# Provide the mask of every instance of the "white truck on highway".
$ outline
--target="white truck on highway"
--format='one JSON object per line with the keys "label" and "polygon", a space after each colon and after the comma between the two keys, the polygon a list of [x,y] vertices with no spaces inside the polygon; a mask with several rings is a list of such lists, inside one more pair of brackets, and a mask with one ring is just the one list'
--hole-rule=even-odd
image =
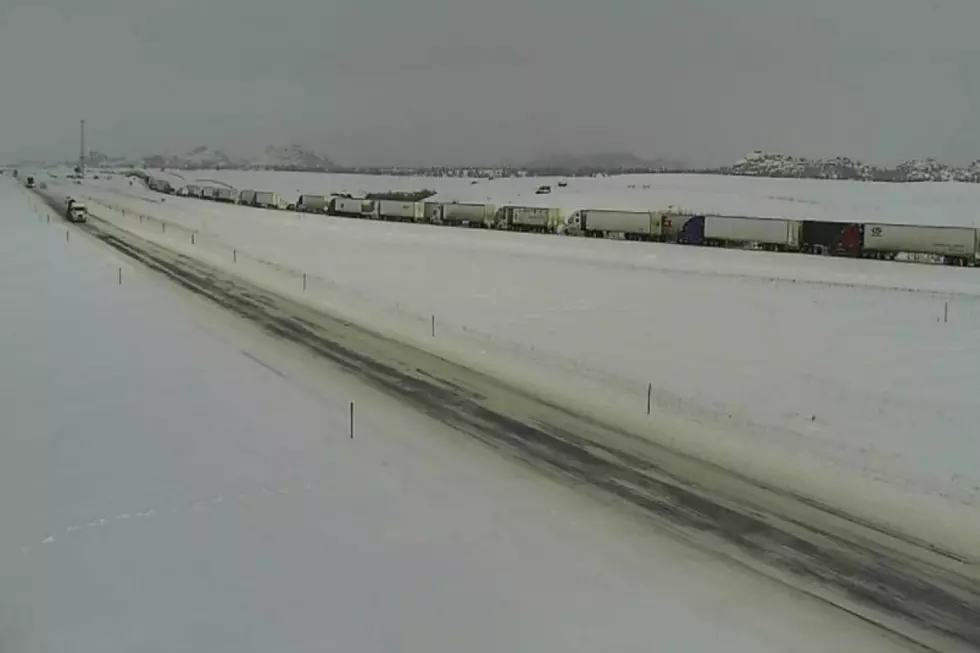
{"label": "white truck on highway", "polygon": [[237,203],[239,194],[238,190],[230,187],[216,187],[214,197],[217,201],[229,203]]}
{"label": "white truck on highway", "polygon": [[86,206],[80,202],[71,198],[67,198],[65,217],[69,222],[76,223],[83,223],[87,221],[88,212]]}
{"label": "white truck on highway", "polygon": [[763,249],[786,251],[799,250],[802,221],[794,220],[747,217],[705,216],[703,239],[706,244],[724,246],[744,246],[754,244]]}
{"label": "white truck on highway", "polygon": [[662,236],[663,221],[661,214],[651,211],[593,210],[580,210],[572,213],[564,224],[564,232],[568,235],[581,235],[595,237],[608,237],[612,235],[620,235],[627,240],[659,240]]}
{"label": "white truck on highway", "polygon": [[256,191],[253,201],[254,206],[276,209],[282,208],[284,205],[283,201],[278,193],[269,191]]}
{"label": "white truck on highway", "polygon": [[256,190],[241,190],[238,199],[238,203],[245,205],[250,205],[254,204],[256,194]]}
{"label": "white truck on highway", "polygon": [[938,255],[960,264],[973,264],[980,245],[977,241],[979,232],[976,228],[937,226],[918,226],[872,223],[864,225],[863,234],[863,247],[865,255],[874,258],[894,258],[899,253],[924,254]]}
{"label": "white truck on highway", "polygon": [[322,195],[315,195],[305,194],[300,196],[296,204],[296,209],[301,212],[318,213],[325,213],[329,200],[328,198]]}
{"label": "white truck on highway", "polygon": [[470,226],[489,227],[493,224],[495,209],[494,205],[478,203],[442,203],[439,221],[444,224],[466,224]]}
{"label": "white truck on highway", "polygon": [[391,200],[379,200],[376,204],[376,208],[377,217],[383,220],[400,221],[419,221],[423,219],[423,204],[418,202]]}
{"label": "white truck on highway", "polygon": [[555,233],[561,221],[561,210],[556,208],[516,206],[504,206],[497,209],[494,221],[497,228],[516,231],[550,233]]}

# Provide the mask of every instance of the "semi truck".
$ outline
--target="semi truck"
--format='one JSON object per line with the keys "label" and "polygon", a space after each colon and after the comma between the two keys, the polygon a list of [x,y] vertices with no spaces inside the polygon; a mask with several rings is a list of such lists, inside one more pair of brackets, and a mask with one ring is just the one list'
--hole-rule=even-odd
{"label": "semi truck", "polygon": [[269,191],[256,191],[253,201],[254,205],[259,207],[276,209],[281,208],[283,203],[281,198],[278,193]]}
{"label": "semi truck", "polygon": [[677,243],[729,247],[740,247],[755,246],[761,249],[777,251],[799,251],[803,221],[795,220],[727,216],[698,216],[689,217],[677,233]]}
{"label": "semi truck", "polygon": [[374,208],[374,202],[363,198],[357,198],[338,196],[332,196],[328,205],[328,213],[331,215],[349,217],[362,217],[373,212]]}
{"label": "semi truck", "polygon": [[494,222],[497,227],[503,229],[526,232],[555,233],[561,221],[561,210],[556,208],[516,206],[502,206],[496,212]]}
{"label": "semi truck", "polygon": [[320,195],[314,195],[304,194],[299,197],[296,205],[296,209],[301,212],[316,213],[320,213],[325,212],[329,201],[327,197]]}
{"label": "semi truck", "polygon": [[215,189],[214,199],[221,202],[232,203],[236,203],[238,200],[239,193],[236,189],[227,187],[220,187]]}
{"label": "semi truck", "polygon": [[245,205],[253,205],[255,201],[256,191],[254,190],[243,190],[239,192],[238,203]]}
{"label": "semi truck", "polygon": [[418,202],[391,200],[379,200],[376,204],[376,209],[377,217],[384,220],[397,221],[419,221],[423,219],[423,204]]}
{"label": "semi truck", "polygon": [[76,223],[83,223],[87,221],[88,212],[86,205],[71,197],[66,197],[64,201],[64,216],[69,222]]}
{"label": "semi truck", "polygon": [[959,265],[974,265],[978,247],[977,236],[978,230],[974,228],[960,227],[919,226],[873,223],[863,225],[863,255],[870,258],[894,259],[898,253],[942,255],[949,263]]}
{"label": "semi truck", "polygon": [[580,210],[572,213],[564,225],[566,235],[580,235],[588,237],[605,237],[620,235],[627,240],[643,240],[652,241],[661,239],[663,219],[660,213],[648,211],[589,210]]}
{"label": "semi truck", "polygon": [[465,224],[469,226],[484,227],[492,226],[496,209],[493,205],[478,203],[442,203],[439,221],[444,224]]}

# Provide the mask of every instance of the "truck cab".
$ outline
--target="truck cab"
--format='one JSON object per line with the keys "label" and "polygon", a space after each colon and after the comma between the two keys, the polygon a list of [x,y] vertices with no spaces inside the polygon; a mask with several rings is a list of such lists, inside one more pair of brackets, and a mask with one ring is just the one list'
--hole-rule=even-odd
{"label": "truck cab", "polygon": [[69,222],[78,223],[83,223],[87,221],[87,210],[84,204],[77,201],[71,201],[66,212],[66,217]]}
{"label": "truck cab", "polygon": [[570,236],[579,236],[584,235],[582,216],[581,211],[574,211],[566,218],[564,222],[559,225],[557,233]]}

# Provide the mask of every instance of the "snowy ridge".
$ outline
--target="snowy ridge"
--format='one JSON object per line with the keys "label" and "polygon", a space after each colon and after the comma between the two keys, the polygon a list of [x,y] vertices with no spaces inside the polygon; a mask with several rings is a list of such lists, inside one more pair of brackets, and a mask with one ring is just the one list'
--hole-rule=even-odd
{"label": "snowy ridge", "polygon": [[115,157],[95,151],[89,153],[86,163],[89,167],[110,168],[123,168],[130,167],[181,170],[312,170],[327,171],[335,169],[336,165],[326,157],[318,154],[312,149],[300,145],[270,146],[260,153],[250,156],[231,155],[221,150],[201,145],[182,155],[172,155],[156,154],[135,158]]}
{"label": "snowy ridge", "polygon": [[814,159],[754,151],[732,166],[704,172],[740,176],[784,178],[898,182],[948,182],[953,181],[975,183],[980,183],[980,159],[964,167],[949,166],[930,158],[906,161],[893,168],[868,164],[845,157],[836,157],[828,159]]}

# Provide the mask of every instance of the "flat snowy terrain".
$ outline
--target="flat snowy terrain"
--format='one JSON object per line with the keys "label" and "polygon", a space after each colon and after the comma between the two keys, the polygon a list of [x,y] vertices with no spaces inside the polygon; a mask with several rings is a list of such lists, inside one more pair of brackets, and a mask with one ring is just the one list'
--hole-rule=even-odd
{"label": "flat snowy terrain", "polygon": [[[566,188],[558,188],[559,178],[496,179],[424,178],[243,171],[187,171],[150,173],[170,181],[177,188],[187,184],[230,185],[236,188],[277,191],[290,203],[303,193],[324,194],[343,191],[357,196],[370,191],[435,189],[440,194],[434,199],[559,207],[571,210],[586,208],[638,209],[663,211],[670,207],[694,212],[783,218],[980,227],[980,185],[967,183],[879,183],[691,175],[626,175],[601,178],[570,178]],[[538,196],[534,191],[542,184],[552,185],[552,193]]]}
{"label": "flat snowy terrain", "polygon": [[[322,375],[275,344],[128,264],[54,217],[48,222],[37,200],[8,180],[0,179],[0,359],[0,416],[0,649],[6,652],[251,651],[678,651],[899,651],[900,644],[850,616],[654,533],[647,524],[544,479],[363,388]],[[348,405],[358,401],[357,438],[348,438]]]}
{"label": "flat snowy terrain", "polygon": [[[588,410],[645,424],[650,437],[797,488],[879,520],[888,521],[975,553],[980,521],[980,439],[976,435],[976,396],[980,375],[980,272],[970,269],[500,233],[298,215],[161,196],[124,183],[84,190],[107,204],[98,208],[116,223],[284,291],[379,325],[426,346],[542,387]],[[651,388],[652,416],[645,415],[648,383]]]}

